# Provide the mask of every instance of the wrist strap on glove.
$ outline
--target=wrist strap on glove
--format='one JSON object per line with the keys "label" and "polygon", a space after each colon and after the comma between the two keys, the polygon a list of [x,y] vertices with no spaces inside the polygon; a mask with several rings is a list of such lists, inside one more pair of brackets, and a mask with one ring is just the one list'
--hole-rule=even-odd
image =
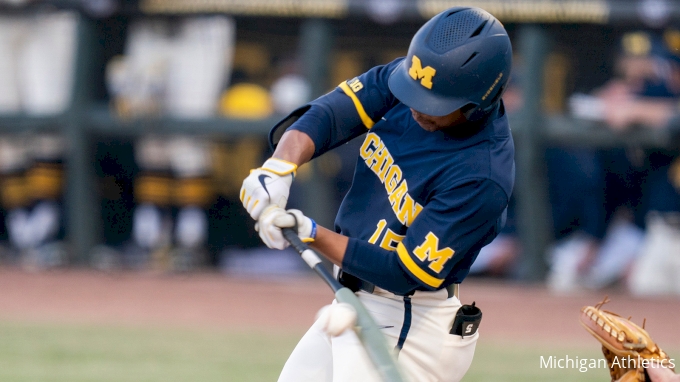
{"label": "wrist strap on glove", "polygon": [[[317,230],[317,225],[314,219],[307,217],[310,220],[311,224],[311,230],[309,235],[310,236],[305,238],[301,238],[301,241],[305,243],[310,243],[315,241]],[[295,222],[294,226],[292,227],[294,231],[298,233],[298,237],[299,235],[299,228],[298,221],[296,215],[292,213],[287,213],[292,216]]]}
{"label": "wrist strap on glove", "polygon": [[270,158],[262,165],[261,169],[271,172],[277,175],[282,176],[292,173],[294,177],[296,175],[297,165],[293,163],[286,161],[282,159],[274,158]]}
{"label": "wrist strap on glove", "polygon": [[317,231],[317,225],[315,221],[315,220],[310,218],[311,224],[312,224],[312,228],[310,234],[310,238],[309,238],[302,241],[305,242],[305,240],[307,240],[307,242],[312,242],[315,240]]}

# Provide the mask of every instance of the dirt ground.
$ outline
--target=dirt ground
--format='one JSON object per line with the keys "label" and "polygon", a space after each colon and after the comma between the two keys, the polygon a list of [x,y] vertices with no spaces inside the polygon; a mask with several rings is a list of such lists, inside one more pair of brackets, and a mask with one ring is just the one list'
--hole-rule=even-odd
{"label": "dirt ground", "polygon": [[[196,273],[188,275],[165,275],[145,273],[123,273],[109,274],[88,270],[66,270],[32,273],[10,268],[0,268],[0,320],[78,324],[101,324],[201,328],[232,330],[283,330],[302,333],[311,323],[318,309],[332,300],[332,292],[315,276],[269,280],[230,276],[217,273]],[[585,305],[593,305],[603,298],[605,292],[590,292],[567,296],[554,296],[541,286],[529,286],[495,281],[472,279],[461,285],[461,296],[464,303],[476,301],[483,311],[483,319],[480,329],[484,338],[497,341],[541,342],[580,345],[594,345],[594,341],[578,323],[579,309]],[[631,315],[638,324],[646,317],[648,331],[664,347],[680,349],[680,298],[637,299],[620,292],[610,293],[611,302],[604,307],[625,316]]]}

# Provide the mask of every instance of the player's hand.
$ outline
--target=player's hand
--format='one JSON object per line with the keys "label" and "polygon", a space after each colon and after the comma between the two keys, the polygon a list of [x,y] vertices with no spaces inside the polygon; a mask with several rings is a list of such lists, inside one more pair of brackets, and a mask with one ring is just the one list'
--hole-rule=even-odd
{"label": "player's hand", "polygon": [[272,205],[266,208],[261,214],[256,227],[260,237],[267,247],[275,249],[284,249],[289,246],[288,242],[283,236],[281,228],[293,228],[297,225],[297,233],[301,240],[306,243],[313,242],[316,236],[316,230],[317,226],[315,221],[305,216],[301,211],[293,209],[286,211],[279,207]]}
{"label": "player's hand", "polygon": [[650,367],[645,368],[649,377],[652,382],[676,382],[680,381],[680,375],[675,374],[671,369],[664,367],[659,366],[655,367]]}
{"label": "player's hand", "polygon": [[247,211],[254,220],[258,220],[263,210],[268,206],[272,204],[282,208],[286,207],[291,185],[297,169],[297,165],[287,161],[275,158],[270,158],[259,168],[251,171],[250,175],[244,180],[240,193],[240,199]]}
{"label": "player's hand", "polygon": [[297,225],[297,233],[302,242],[309,243],[313,242],[316,238],[317,226],[316,222],[312,219],[304,215],[300,210],[294,209],[290,209],[286,211],[287,215],[279,216],[274,220],[274,225],[280,228],[295,228]]}
{"label": "player's hand", "polygon": [[274,249],[286,249],[289,245],[288,241],[284,238],[280,227],[279,227],[273,223],[279,219],[288,215],[285,210],[275,205],[268,205],[262,212],[259,217],[258,222],[255,226],[255,228],[263,242],[268,247]]}

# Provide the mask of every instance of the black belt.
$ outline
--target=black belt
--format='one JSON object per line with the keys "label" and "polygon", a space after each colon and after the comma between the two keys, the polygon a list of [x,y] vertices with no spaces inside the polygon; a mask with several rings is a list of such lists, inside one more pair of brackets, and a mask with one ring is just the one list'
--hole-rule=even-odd
{"label": "black belt", "polygon": [[[337,278],[340,283],[351,290],[356,293],[361,290],[371,294],[374,293],[376,287],[374,284],[347,273],[340,270]],[[449,284],[446,288],[448,294],[448,298],[456,296],[456,284]],[[403,295],[408,296],[415,294],[415,290]]]}

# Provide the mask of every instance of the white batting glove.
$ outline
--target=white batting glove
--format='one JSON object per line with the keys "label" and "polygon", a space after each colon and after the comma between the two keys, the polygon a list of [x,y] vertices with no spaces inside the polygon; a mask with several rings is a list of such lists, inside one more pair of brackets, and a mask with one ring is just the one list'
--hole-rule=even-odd
{"label": "white batting glove", "polygon": [[281,228],[294,228],[297,222],[298,231],[298,235],[302,241],[307,243],[313,242],[316,236],[317,225],[314,220],[303,215],[301,211],[293,209],[286,211],[279,207],[272,205],[266,208],[261,214],[258,222],[255,227],[258,232],[261,239],[267,247],[275,249],[286,249],[289,245],[288,241],[283,237]]}
{"label": "white batting glove", "polygon": [[287,161],[275,158],[270,158],[260,168],[252,170],[250,174],[243,182],[240,192],[240,199],[247,211],[254,220],[258,220],[263,210],[268,206],[272,204],[282,208],[286,207],[291,185],[297,169],[297,165]]}
{"label": "white batting glove", "polygon": [[273,222],[282,216],[288,216],[285,210],[275,205],[270,205],[265,208],[260,215],[258,222],[255,226],[255,228],[263,242],[268,247],[274,249],[286,249],[289,245],[288,241],[284,238],[280,227],[276,226]]}
{"label": "white batting glove", "polygon": [[305,243],[310,243],[314,241],[316,237],[317,225],[314,220],[304,215],[300,210],[294,209],[288,209],[286,215],[277,216],[273,224],[280,228],[293,228],[297,224],[298,237]]}

